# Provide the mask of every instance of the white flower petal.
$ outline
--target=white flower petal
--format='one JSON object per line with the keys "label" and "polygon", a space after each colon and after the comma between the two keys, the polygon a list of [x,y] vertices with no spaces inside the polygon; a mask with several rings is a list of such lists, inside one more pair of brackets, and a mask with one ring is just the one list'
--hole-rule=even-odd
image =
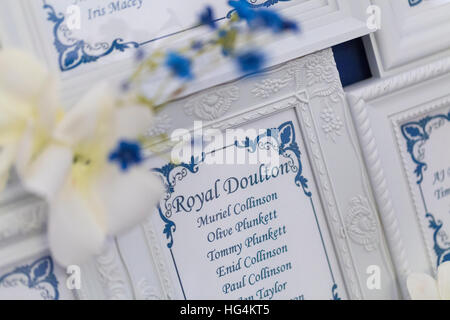
{"label": "white flower petal", "polygon": [[66,187],[57,199],[52,200],[49,217],[48,234],[50,247],[52,254],[57,262],[65,266],[75,264],[80,264],[87,260],[91,256],[101,253],[106,237],[105,229],[99,225],[94,213],[88,203],[73,189]]}
{"label": "white flower petal", "polygon": [[137,168],[131,169],[126,172],[121,172],[118,167],[109,164],[99,179],[96,184],[97,194],[100,198],[106,211],[108,230],[108,234],[115,235],[128,229],[140,223],[155,210],[156,205],[163,193],[163,187],[160,179],[151,172],[145,169]]}
{"label": "white flower petal", "polygon": [[56,145],[50,145],[26,168],[24,172],[18,172],[26,189],[38,195],[50,200],[58,193],[63,186],[73,162],[73,153],[69,148]]}
{"label": "white flower petal", "polygon": [[125,107],[120,107],[116,110],[115,114],[116,122],[116,135],[117,139],[135,139],[141,135],[145,134],[146,130],[148,130],[152,124],[153,120],[153,116],[151,111],[147,108],[140,106],[129,106]]}
{"label": "white flower petal", "polygon": [[438,269],[438,285],[441,298],[441,299],[446,300],[450,300],[450,261],[447,261],[440,265]]}
{"label": "white flower petal", "polygon": [[37,117],[38,124],[44,128],[49,132],[53,130],[57,121],[57,115],[58,111],[61,107],[60,102],[60,97],[59,93],[60,91],[59,82],[54,77],[50,77],[47,82],[43,84],[43,87],[37,102],[37,106],[38,110]]}
{"label": "white flower petal", "polygon": [[15,162],[16,168],[20,176],[24,175],[31,160],[33,155],[34,141],[35,137],[33,127],[30,123],[24,130],[21,137],[17,143],[17,149]]}
{"label": "white flower petal", "polygon": [[19,97],[0,89],[0,128],[2,132],[2,140],[4,140],[7,133],[9,137],[14,136],[16,137],[20,128],[20,124],[32,117],[32,104],[27,102]]}
{"label": "white flower petal", "polygon": [[0,174],[0,193],[4,190],[8,181],[9,177],[9,171],[8,173],[2,174]]}
{"label": "white flower petal", "polygon": [[5,188],[9,178],[10,171],[14,162],[14,159],[16,155],[16,147],[12,145],[2,145],[4,146],[0,146],[0,192],[2,192]]}
{"label": "white flower petal", "polygon": [[45,67],[37,60],[33,57],[19,50],[13,49],[7,49],[0,51],[0,89],[28,101],[36,99],[43,89],[43,84],[49,79],[49,74]]}
{"label": "white flower petal", "polygon": [[12,144],[9,144],[5,145],[0,145],[0,175],[3,175],[8,174],[14,162],[14,160],[16,156],[16,152],[17,148],[13,145]]}
{"label": "white flower petal", "polygon": [[[100,83],[86,94],[65,116],[56,129],[55,133],[55,137],[68,144],[74,145],[88,139],[91,139],[97,135],[99,131],[99,126],[108,126],[113,116],[113,112],[115,105],[115,99],[114,92],[107,83]],[[107,127],[104,131],[108,131]]]}
{"label": "white flower petal", "polygon": [[409,276],[407,282],[407,286],[412,299],[415,300],[440,300],[439,290],[438,292],[437,282],[430,276],[426,274],[422,274],[414,273]]}

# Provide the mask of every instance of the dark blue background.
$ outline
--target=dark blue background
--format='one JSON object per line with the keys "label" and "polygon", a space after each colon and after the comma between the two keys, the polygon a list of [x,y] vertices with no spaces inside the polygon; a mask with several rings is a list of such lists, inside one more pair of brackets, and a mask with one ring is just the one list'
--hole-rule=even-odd
{"label": "dark blue background", "polygon": [[367,58],[361,37],[332,47],[339,72],[342,84],[344,87],[355,83],[372,77]]}

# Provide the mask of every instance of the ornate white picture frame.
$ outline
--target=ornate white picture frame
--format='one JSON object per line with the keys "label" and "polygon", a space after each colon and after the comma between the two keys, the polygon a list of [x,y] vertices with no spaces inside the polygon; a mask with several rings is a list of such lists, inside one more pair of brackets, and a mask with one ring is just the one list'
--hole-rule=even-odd
{"label": "ornate white picture frame", "polygon": [[397,1],[385,0],[371,0],[372,4],[379,7],[381,18],[381,29],[369,36],[366,43],[373,71],[383,77],[406,71],[410,68],[435,60],[448,54],[450,47],[450,40],[446,36],[450,31],[450,22],[448,18],[450,14],[450,1],[444,0],[401,0]]}
{"label": "ornate white picture frame", "polygon": [[[18,46],[37,55],[64,78],[65,96],[69,101],[74,100],[89,84],[105,77],[112,79],[125,76],[133,63],[134,51],[137,46],[147,50],[163,45],[169,47],[179,44],[186,45],[189,39],[201,37],[207,30],[203,28],[194,28],[192,20],[197,17],[199,8],[208,3],[217,6],[218,15],[225,18],[229,13],[225,1],[219,5],[206,0],[180,1],[180,10],[172,10],[165,8],[160,16],[167,16],[169,26],[180,25],[180,27],[164,32],[159,30],[145,30],[149,35],[140,39],[133,39],[132,33],[127,39],[111,35],[92,44],[86,39],[73,38],[75,32],[68,29],[65,20],[66,8],[73,1],[38,0],[4,0],[4,9],[0,14],[0,24],[5,30],[3,39],[6,45]],[[252,6],[278,8],[282,13],[301,24],[302,33],[281,38],[264,46],[270,55],[270,64],[275,65],[334,45],[369,33],[367,26],[368,15],[366,11],[370,0],[275,0],[250,0]],[[151,11],[144,1],[141,8],[133,13],[124,13],[124,18],[121,14],[108,15],[88,24],[89,34],[98,34],[105,23],[119,23],[126,24],[118,31],[139,29],[137,35],[142,34],[141,30],[149,27],[131,24],[123,21],[141,21],[146,14],[143,10]],[[234,67],[223,59],[206,76],[200,77],[191,85],[187,94],[232,80],[238,76]],[[89,9],[83,4],[81,13],[86,15]],[[95,0],[100,8],[106,0]],[[176,6],[178,2],[172,1],[172,6]]]}
{"label": "ornate white picture frame", "polygon": [[[447,58],[402,74],[382,80],[373,81],[350,88],[347,93],[364,156],[394,262],[403,288],[405,288],[407,276],[412,272],[421,272],[434,273],[438,265],[448,258],[450,247],[447,236],[448,232],[448,218],[445,212],[445,200],[436,199],[436,190],[445,190],[445,184],[439,180],[435,187],[429,182],[441,168],[437,168],[434,161],[448,162],[446,136],[449,107],[448,88],[449,80],[450,60]],[[440,145],[442,149],[430,151],[429,146]]]}
{"label": "ornate white picture frame", "polygon": [[[298,126],[297,140],[302,146],[302,160],[309,164],[312,175],[309,183],[317,187],[316,202],[322,209],[320,216],[322,230],[327,233],[332,244],[326,249],[337,257],[338,265],[335,275],[342,275],[343,286],[330,288],[330,298],[375,299],[396,299],[401,296],[375,205],[362,161],[351,118],[339,80],[331,48],[288,63],[262,74],[207,90],[173,103],[159,116],[155,133],[168,133],[177,128],[184,127],[189,128],[195,120],[203,120],[206,126],[222,130],[233,127],[238,127],[263,119],[267,121],[286,112],[292,112],[292,122]],[[91,299],[162,299],[178,297],[173,290],[173,281],[165,273],[169,262],[161,251],[165,248],[160,241],[162,230],[156,229],[150,221],[111,241],[103,254],[82,267],[84,281],[82,289],[72,294],[72,298]],[[44,262],[48,254],[45,237],[44,208],[40,211],[39,202],[28,197],[30,204],[14,199],[14,206],[23,213],[19,214],[10,208],[2,206],[0,217],[5,223],[3,234],[9,235],[0,242],[0,257],[10,257],[0,269],[6,276],[21,266],[32,267]],[[380,274],[380,287],[374,288],[366,283],[374,271]],[[62,270],[58,270],[57,278],[60,285],[64,287],[67,275]],[[13,215],[18,218],[13,221],[8,220]],[[180,117],[180,109],[184,116]]]}
{"label": "ornate white picture frame", "polygon": [[[386,244],[360,154],[350,115],[346,104],[331,50],[328,49],[283,65],[261,75],[213,88],[176,102],[160,115],[159,133],[169,133],[179,127],[191,127],[194,120],[203,120],[206,128],[216,128],[222,130],[241,127],[262,119],[271,120],[286,112],[291,112],[293,122],[301,128],[296,137],[306,149],[302,150],[302,156],[305,162],[310,163],[313,174],[310,181],[317,186],[320,204],[323,208],[323,217],[327,222],[325,228],[329,230],[345,285],[344,293],[338,295],[354,299],[395,299],[401,297]],[[168,298],[181,298],[178,285],[169,271],[172,257],[167,255],[169,234],[163,234],[163,229],[173,231],[154,223],[153,217],[142,226],[117,239],[117,246],[133,282],[132,287],[138,288],[144,282],[149,292],[157,292],[157,296]],[[381,287],[375,290],[366,284],[371,272],[372,268],[379,268],[381,276]],[[136,247],[136,242],[145,238],[149,248],[142,246]],[[158,280],[146,273],[142,270],[155,270]],[[132,263],[140,259],[146,261],[139,264]],[[159,219],[157,210],[154,219]],[[184,111],[184,118],[178,115]],[[218,108],[219,104],[227,108]],[[183,226],[177,225],[177,230]]]}

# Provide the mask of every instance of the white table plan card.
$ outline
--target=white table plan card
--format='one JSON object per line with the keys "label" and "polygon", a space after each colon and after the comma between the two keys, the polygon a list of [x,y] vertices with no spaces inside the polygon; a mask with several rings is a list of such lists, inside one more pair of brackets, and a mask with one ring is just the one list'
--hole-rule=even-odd
{"label": "white table plan card", "polygon": [[[90,0],[3,0],[0,15],[0,23],[4,31],[5,44],[18,46],[36,54],[63,77],[66,97],[73,99],[91,83],[106,76],[110,78],[121,77],[130,71],[137,47],[150,52],[153,48],[162,46],[166,47],[184,45],[192,39],[204,36],[208,31],[204,28],[198,28],[198,14],[207,5],[211,5],[220,21],[230,18],[231,11],[226,1],[191,0],[187,1],[175,0],[161,1],[139,0],[134,1]],[[369,33],[366,10],[369,4],[368,0],[248,0],[249,4],[254,7],[269,7],[278,10],[286,16],[300,23],[302,30],[300,35],[283,37],[264,45],[271,58],[270,63],[274,65],[333,45]],[[191,93],[234,79],[237,75],[233,67],[223,58],[216,66],[215,70],[200,78],[189,89]]]}
{"label": "white table plan card", "polygon": [[[313,0],[269,1],[248,1],[255,6],[271,5],[301,23],[304,32],[295,42],[274,42],[266,49],[273,54],[272,64],[292,60],[260,75],[223,84],[234,77],[227,64],[220,65],[215,72],[198,81],[191,90],[195,93],[171,104],[157,116],[156,125],[149,134],[170,134],[178,128],[193,129],[193,121],[202,121],[201,130],[215,129],[225,134],[228,129],[239,129],[249,133],[208,150],[209,144],[193,157],[175,165],[165,157],[151,156],[147,164],[164,182],[167,192],[147,222],[114,240],[103,254],[82,267],[88,280],[75,295],[64,288],[65,273],[49,259],[45,238],[45,206],[34,199],[24,197],[14,190],[6,193],[9,207],[0,214],[0,294],[10,294],[8,284],[16,282],[19,291],[46,298],[187,299],[193,298],[224,299],[395,299],[401,295],[358,145],[331,49],[326,49],[301,58],[298,57],[368,33],[366,22],[368,1],[354,0]],[[63,78],[64,98],[71,101],[97,79],[123,76],[129,71],[137,48],[163,44],[175,45],[205,32],[195,27],[196,13],[210,1],[165,1],[165,10],[147,0],[123,1],[89,0],[6,0],[0,18],[6,45],[19,46],[39,56]],[[276,153],[280,162],[272,166],[257,162],[229,165],[214,161],[229,152],[250,159],[267,151]],[[68,8],[73,5],[81,9],[81,30],[67,27]],[[224,20],[229,14],[229,8],[215,2],[214,7]],[[157,146],[162,150],[168,145]]]}
{"label": "white table plan card", "polygon": [[[217,133],[214,145],[207,145],[186,162],[168,163],[166,158],[152,157],[148,166],[163,179],[167,192],[149,220],[140,227],[118,238],[116,244],[134,287],[143,292],[152,292],[160,298],[183,299],[363,299],[399,298],[400,294],[361,159],[331,51],[328,49],[288,63],[261,75],[217,87],[176,102],[159,116],[157,131],[169,133],[176,128],[191,127],[194,120],[204,121],[203,137],[208,136],[207,130],[216,129],[225,134],[227,129],[238,129],[249,135],[221,144]],[[267,150],[279,155],[280,162],[270,167],[260,161],[231,165],[220,162],[229,155],[243,159],[254,159]],[[379,284],[370,281],[374,272],[381,275]],[[154,269],[159,281],[147,271]],[[273,83],[282,83],[281,87],[272,87]],[[181,111],[185,117],[177,116]]]}
{"label": "white table plan card", "polygon": [[384,224],[394,260],[403,286],[410,272],[426,272],[433,275],[439,265],[450,260],[450,244],[448,236],[450,232],[449,171],[450,158],[448,144],[450,133],[449,119],[450,105],[448,84],[449,80],[450,60],[447,58],[396,76],[350,89],[349,96],[364,155]]}
{"label": "white table plan card", "polygon": [[[83,267],[84,286],[73,297],[81,298],[146,299],[222,298],[231,299],[394,299],[400,296],[384,237],[358,148],[331,51],[329,49],[293,61],[258,76],[213,88],[173,103],[156,120],[157,125],[150,134],[170,133],[173,129],[192,126],[194,120],[205,121],[204,129],[213,128],[222,131],[233,128],[249,131],[257,129],[258,135],[236,140],[226,148],[178,165],[167,163],[167,157],[152,156],[147,165],[165,180],[167,194],[147,222],[114,240],[103,254]],[[1,216],[3,237],[0,243],[0,256],[4,263],[0,276],[2,294],[10,294],[8,283],[15,282],[21,295],[31,289],[30,296],[43,289],[44,298],[70,298],[71,293],[64,290],[65,273],[49,259],[45,247],[45,205],[41,208],[32,201],[25,207],[23,202]],[[275,166],[269,167],[256,163],[228,165],[210,163],[211,157],[232,149],[236,154],[241,150],[249,158],[267,148],[280,154],[280,162]],[[25,284],[17,279],[30,279]]]}

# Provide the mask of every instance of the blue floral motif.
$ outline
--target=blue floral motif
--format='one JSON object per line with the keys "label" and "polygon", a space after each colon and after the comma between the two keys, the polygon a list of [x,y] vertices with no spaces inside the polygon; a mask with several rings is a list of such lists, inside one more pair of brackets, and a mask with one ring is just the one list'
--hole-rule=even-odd
{"label": "blue floral motif", "polygon": [[[81,65],[97,61],[97,60],[110,54],[115,51],[123,52],[127,49],[132,48],[137,48],[141,45],[136,42],[125,42],[120,38],[116,39],[109,45],[105,43],[91,45],[82,40],[70,39],[71,44],[64,43],[60,36],[62,35],[66,36],[69,31],[67,30],[62,30],[65,19],[64,15],[61,13],[56,13],[55,9],[44,0],[43,1],[43,6],[44,10],[47,10],[48,16],[47,20],[54,23],[53,31],[54,39],[54,45],[59,55],[58,59],[60,70],[64,72],[74,69]],[[86,48],[91,48],[105,51],[99,54],[90,54],[86,52]]]}
{"label": "blue floral motif", "polygon": [[162,211],[160,206],[158,206],[158,211],[161,218],[165,224],[163,232],[166,236],[167,240],[169,240],[167,246],[170,250],[172,248],[174,240],[173,239],[173,232],[177,231],[176,230],[176,226],[174,222],[165,217],[165,216]]}
{"label": "blue floral motif", "polygon": [[448,240],[446,235],[441,229],[443,225],[442,221],[436,219],[432,214],[429,213],[425,215],[429,221],[429,228],[434,230],[433,238],[434,244],[434,249],[437,256],[437,266],[447,261],[450,261],[450,243]]}
{"label": "blue floral motif", "polygon": [[[427,116],[420,120],[419,121],[409,122],[401,126],[401,131],[407,143],[407,150],[410,154],[412,160],[416,166],[414,172],[417,177],[417,183],[422,194],[423,172],[427,170],[427,164],[422,160],[424,156],[424,150],[421,149],[422,145],[429,139],[433,129],[432,124],[436,121],[450,121],[450,111],[446,114],[440,114],[433,116]],[[433,248],[437,256],[437,266],[446,261],[450,261],[450,243],[447,238],[448,237],[444,230],[441,230],[443,226],[443,222],[435,219],[434,215],[432,213],[426,212],[426,217],[429,221],[429,228],[434,231],[433,238],[434,244]],[[425,209],[427,207],[424,197],[422,197]]]}
{"label": "blue floral motif", "polygon": [[165,224],[163,232],[165,234],[168,241],[167,247],[171,249],[174,241],[173,234],[176,230],[176,226],[174,222],[170,220],[172,213],[172,205],[169,201],[173,192],[177,181],[181,181],[186,176],[188,172],[197,173],[199,169],[198,164],[204,160],[205,155],[203,154],[199,157],[191,157],[191,161],[188,163],[183,163],[175,164],[171,162],[160,168],[153,169],[152,171],[160,175],[163,179],[166,190],[166,194],[163,199],[164,201],[165,213],[159,204],[158,207],[159,215]]}
{"label": "blue floral motif", "polygon": [[333,300],[341,300],[341,298],[339,296],[338,291],[337,293],[338,285],[336,284],[335,283],[332,287],[332,294]]}
{"label": "blue floral motif", "polygon": [[311,197],[312,193],[308,189],[308,180],[302,174],[301,152],[296,141],[295,132],[293,124],[290,120],[289,122],[284,123],[277,129],[270,129],[265,133],[252,140],[247,137],[245,141],[241,142],[235,142],[236,147],[241,148],[246,148],[251,152],[255,152],[257,146],[261,146],[261,141],[265,138],[270,136],[277,140],[277,145],[271,145],[278,149],[280,155],[289,160],[289,164],[291,168],[296,174],[294,182],[297,186],[302,188],[307,197]]}
{"label": "blue floral motif", "polygon": [[[279,126],[277,129],[268,129],[254,139],[246,138],[243,142],[235,141],[234,147],[246,149],[251,153],[256,152],[257,148],[264,149],[271,148],[278,150],[279,154],[288,160],[288,165],[296,175],[294,180],[296,185],[301,188],[306,196],[310,199],[315,215],[316,215],[312,199],[312,194],[308,189],[308,181],[302,174],[301,152],[296,141],[295,128],[292,121],[288,121]],[[169,201],[175,191],[176,182],[183,180],[189,172],[196,174],[199,170],[199,164],[205,161],[206,154],[202,152],[200,156],[195,157],[191,157],[190,162],[177,164],[169,163],[162,167],[153,169],[153,171],[162,177],[166,188],[166,196],[163,198],[164,210],[159,204],[157,208],[159,215],[164,224],[163,233],[166,237],[168,241],[167,246],[170,252],[184,298],[186,297],[182,281],[172,249],[174,244],[174,237],[173,235],[176,230],[176,224],[169,219],[172,215],[172,206]],[[322,240],[324,250],[330,270],[332,281],[332,300],[341,300],[337,291],[338,287],[335,280],[328,256],[325,244]]]}
{"label": "blue floral motif", "polygon": [[[124,42],[123,38],[118,38],[112,41],[111,44],[104,42],[90,44],[83,40],[79,39],[70,38],[70,30],[64,25],[65,17],[63,13],[57,13],[52,5],[48,4],[47,0],[43,0],[43,9],[47,11],[48,15],[47,20],[53,23],[53,27],[54,45],[58,54],[58,62],[60,70],[64,72],[72,70],[82,65],[98,61],[99,59],[107,56],[116,51],[123,52],[129,49],[141,47],[148,43],[172,36],[172,34],[167,35],[139,43],[134,41]],[[242,0],[248,3],[250,8],[270,7],[280,2],[286,2],[292,0],[268,0],[263,3],[255,4],[256,0]],[[284,25],[284,29],[296,30],[296,26],[289,22]],[[236,10],[231,10],[226,17],[230,18],[232,13]],[[94,55],[93,51],[101,52],[95,54]],[[222,18],[214,20],[216,21],[221,20]]]}
{"label": "blue floral motif", "polygon": [[[153,169],[153,171],[161,175],[164,181],[166,189],[166,193],[170,194],[174,192],[174,188],[176,181],[180,181],[187,174],[186,169],[192,173],[198,173],[198,164],[203,161],[205,155],[202,154],[201,158],[192,156],[190,163],[183,163],[175,164],[171,162],[160,168]],[[177,172],[175,175],[171,175],[174,170],[182,168],[181,172]]]}
{"label": "blue floral motif", "polygon": [[280,2],[288,2],[292,0],[268,0],[260,4],[254,4],[258,1],[256,0],[246,0],[253,8],[268,7],[272,6]]}
{"label": "blue floral motif", "polygon": [[[258,1],[256,0],[236,0],[239,1],[247,2],[249,7],[254,9],[259,8],[265,7],[267,8],[277,4],[277,3],[282,2],[288,2],[292,0],[268,0],[264,2],[259,4],[254,4]],[[236,10],[234,10],[236,9],[232,10],[227,14],[227,18],[230,18],[231,16]]]}
{"label": "blue floral motif", "polygon": [[431,121],[439,119],[450,121],[450,112],[447,114],[440,114],[432,117],[428,116],[416,122],[410,122],[405,124],[401,126],[401,131],[403,135],[407,142],[407,151],[411,154],[412,160],[416,165],[415,173],[418,178],[417,184],[421,184],[423,180],[423,171],[427,169],[427,165],[422,161],[418,160],[416,153],[416,147],[421,145],[421,143],[426,142],[430,137],[431,129],[429,125]]}
{"label": "blue floral motif", "polygon": [[58,282],[54,274],[54,269],[52,257],[47,256],[36,261],[30,265],[26,265],[15,268],[14,270],[0,277],[0,287],[9,288],[21,285],[34,290],[39,290],[41,297],[45,300],[59,300]]}

